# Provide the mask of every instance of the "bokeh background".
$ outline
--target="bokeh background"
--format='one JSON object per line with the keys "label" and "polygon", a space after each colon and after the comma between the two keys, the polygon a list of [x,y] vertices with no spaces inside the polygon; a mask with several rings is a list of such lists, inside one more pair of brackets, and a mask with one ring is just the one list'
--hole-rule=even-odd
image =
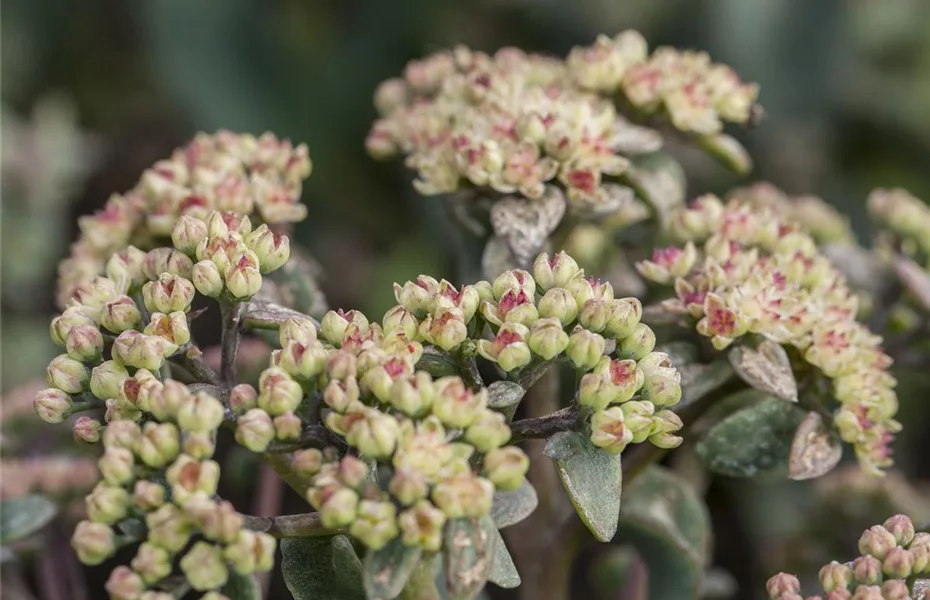
{"label": "bokeh background", "polygon": [[[847,212],[865,242],[870,228],[863,201],[872,187],[899,185],[930,199],[930,4],[923,0],[782,2],[755,0],[572,0],[326,0],[4,0],[0,20],[2,48],[2,391],[6,419],[32,395],[13,394],[38,376],[55,350],[47,336],[57,264],[76,234],[76,217],[101,207],[110,193],[130,189],[143,169],[201,130],[269,131],[308,144],[315,169],[304,191],[311,216],[298,227],[297,238],[310,249],[328,274],[321,282],[331,305],[380,314],[392,303],[391,283],[423,273],[453,274],[456,240],[437,200],[418,197],[409,185],[410,176],[398,163],[380,164],[367,157],[362,143],[375,113],[371,100],[377,82],[399,73],[407,61],[436,49],[461,43],[489,52],[506,45],[563,55],[574,45],[590,43],[597,34],[639,28],[651,43],[707,49],[715,60],[731,64],[747,80],[759,82],[766,118],[758,128],[739,135],[757,160],[753,179],[769,180],[791,193],[816,193]],[[717,528],[716,563],[731,574],[715,580],[721,591],[737,598],[753,598],[770,571],[811,550],[815,499],[859,482],[782,486],[715,481],[708,488]],[[910,484],[897,480],[876,492],[876,502],[905,502],[916,512],[930,513],[930,500],[913,485],[930,477],[926,456],[929,409],[905,405],[902,418],[912,436],[900,444],[897,457]],[[689,196],[745,183],[702,158],[685,153],[680,157],[689,173]],[[72,596],[49,596],[49,584],[39,585],[39,597],[101,599],[99,574],[74,568],[46,573],[68,579]],[[864,500],[850,509],[851,530],[830,540],[840,556],[851,551],[871,506]],[[287,597],[280,582],[272,582],[270,598]],[[29,451],[42,452],[50,443],[39,441]],[[64,523],[58,551],[66,556]],[[45,441],[46,429],[37,428],[36,439]]]}

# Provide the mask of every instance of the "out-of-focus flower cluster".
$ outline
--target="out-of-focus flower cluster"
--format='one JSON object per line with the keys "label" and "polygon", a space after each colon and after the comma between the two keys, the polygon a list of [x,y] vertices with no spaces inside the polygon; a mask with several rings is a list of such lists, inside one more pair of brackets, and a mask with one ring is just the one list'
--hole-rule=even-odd
{"label": "out-of-focus flower cluster", "polygon": [[900,187],[893,189],[878,189],[873,191],[868,198],[868,208],[871,215],[890,230],[897,242],[897,246],[908,255],[912,256],[927,268],[930,268],[930,206]]}
{"label": "out-of-focus flower cluster", "polygon": [[671,216],[670,233],[686,245],[656,250],[652,258],[637,265],[642,275],[655,282],[674,286],[675,297],[663,303],[667,310],[696,318],[698,332],[710,338],[715,348],[722,350],[746,334],[756,334],[797,349],[805,361],[832,380],[834,395],[841,405],[833,417],[842,439],[854,445],[861,465],[875,474],[892,463],[888,446],[900,424],[893,419],[898,407],[894,379],[888,371],[892,360],[881,350],[881,339],[856,320],[857,300],[843,277],[818,250],[814,239],[796,224],[780,218],[773,210],[734,199],[725,205],[716,196],[706,195]]}
{"label": "out-of-focus flower cluster", "polygon": [[79,458],[55,455],[49,456],[4,459],[0,464],[0,468],[4,475],[0,485],[0,499],[18,497],[33,493],[42,493],[54,496],[60,496],[85,492],[94,486],[99,477],[94,460],[87,458]]}
{"label": "out-of-focus flower cluster", "polygon": [[728,195],[728,199],[747,204],[758,209],[768,209],[780,219],[795,224],[808,233],[820,244],[839,243],[850,243],[856,241],[848,219],[819,197],[808,195],[792,197],[768,182],[759,182],[749,186],[735,189]]}
{"label": "out-of-focus flower cluster", "polygon": [[[841,563],[835,561],[823,567],[818,574],[825,595],[808,596],[806,600],[910,600],[915,578],[930,574],[930,533],[916,531],[911,519],[900,513],[888,519],[884,524],[871,527],[862,534],[859,541],[860,556],[851,562]],[[767,590],[771,600],[803,600],[800,581],[793,575],[778,573],[767,582]]]}
{"label": "out-of-focus flower cluster", "polygon": [[[465,182],[504,193],[519,193],[534,199],[542,195],[545,182],[557,177],[573,202],[599,202],[620,191],[609,179],[623,174],[630,162],[624,154],[637,152],[629,142],[645,135],[619,115],[614,101],[619,90],[636,108],[652,113],[664,110],[675,126],[684,131],[705,134],[720,131],[723,120],[746,123],[757,94],[756,86],[741,83],[729,67],[710,63],[707,55],[660,48],[649,57],[645,40],[636,31],[625,31],[613,39],[603,36],[591,47],[573,49],[566,60],[525,53],[517,48],[504,48],[492,56],[461,47],[409,63],[403,77],[386,81],[377,90],[374,103],[383,117],[374,124],[366,143],[370,153],[378,158],[406,154],[406,165],[417,172],[416,188],[425,195],[456,191]],[[661,145],[658,137],[651,146],[637,151],[653,151]]]}
{"label": "out-of-focus flower cluster", "polygon": [[249,215],[268,225],[302,220],[306,215],[306,207],[299,203],[303,181],[310,173],[311,165],[305,145],[295,146],[268,133],[257,138],[251,135],[221,131],[213,135],[200,134],[185,147],[177,149],[170,159],[161,161],[145,172],[136,186],[124,194],[113,195],[102,209],[92,216],[82,217],[79,221],[81,233],[71,250],[71,256],[59,266],[58,302],[63,308],[78,293],[87,293],[93,285],[94,278],[103,272],[111,255],[115,253],[131,253],[137,248],[150,249],[171,236],[178,218],[185,215],[204,221],[214,211],[231,212],[244,217]]}

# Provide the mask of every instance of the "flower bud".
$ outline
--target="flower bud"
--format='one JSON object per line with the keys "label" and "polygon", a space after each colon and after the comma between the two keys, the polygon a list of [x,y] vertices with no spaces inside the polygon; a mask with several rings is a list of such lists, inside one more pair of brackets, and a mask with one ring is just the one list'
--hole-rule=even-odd
{"label": "flower bud", "polygon": [[191,432],[189,431],[184,433],[182,443],[182,451],[193,458],[199,460],[207,459],[212,457],[216,448],[216,439],[215,432]]}
{"label": "flower bud", "polygon": [[554,318],[559,320],[563,326],[567,326],[574,321],[578,314],[578,305],[574,298],[569,291],[563,288],[552,288],[543,295],[538,304],[538,312],[540,317],[545,318]]}
{"label": "flower bud", "polygon": [[388,490],[401,504],[408,506],[413,504],[420,500],[425,499],[429,492],[429,485],[423,473],[414,469],[399,468],[395,470],[394,475],[389,483]]}
{"label": "flower bud", "polygon": [[279,333],[279,340],[282,348],[292,341],[308,346],[317,341],[317,332],[316,327],[310,319],[299,317],[291,317],[280,326]]}
{"label": "flower bud", "polygon": [[419,326],[419,322],[415,316],[401,305],[397,305],[386,312],[382,321],[382,325],[385,335],[395,331],[400,331],[410,340],[416,339]]}
{"label": "flower bud", "polygon": [[52,340],[59,346],[66,346],[66,342],[68,335],[73,328],[79,326],[96,326],[96,322],[84,312],[85,308],[78,306],[73,306],[66,309],[60,316],[55,318],[51,323],[50,328],[50,335]]}
{"label": "flower bud", "polygon": [[421,500],[412,507],[399,515],[398,520],[404,545],[414,547],[420,547],[429,552],[438,552],[441,548],[443,539],[442,532],[447,519],[446,515],[426,500]]}
{"label": "flower bud", "polygon": [[259,270],[257,257],[251,251],[247,251],[226,269],[224,276],[226,287],[232,296],[238,299],[249,298],[259,291],[262,284],[262,277]]}
{"label": "flower bud", "polygon": [[505,323],[500,328],[494,340],[479,340],[477,344],[477,352],[485,358],[497,363],[500,368],[507,372],[519,369],[530,363],[532,356],[530,349],[526,342],[530,331],[523,325],[516,323]]}
{"label": "flower bud", "polygon": [[148,466],[154,468],[161,468],[175,459],[179,452],[179,437],[177,427],[171,423],[157,424],[153,422],[145,423],[141,436],[137,439],[134,450],[136,455]]}
{"label": "flower bud", "polygon": [[132,500],[135,507],[145,512],[150,512],[155,510],[164,504],[165,500],[165,489],[158,483],[146,480],[140,480],[135,483]]}
{"label": "flower bud", "polygon": [[357,381],[353,376],[344,381],[332,380],[324,390],[323,399],[326,405],[338,413],[345,413],[349,406],[358,400],[360,392]]}
{"label": "flower bud", "polygon": [[194,526],[202,532],[207,539],[223,543],[229,543],[235,540],[244,523],[244,518],[234,508],[231,503],[223,501],[219,502],[215,501],[203,492],[197,492],[184,502],[183,510]]}
{"label": "flower bud", "polygon": [[438,282],[433,278],[426,276],[419,276],[416,282],[407,282],[402,286],[396,283],[394,285],[394,293],[396,301],[405,309],[415,315],[422,315],[426,313],[428,309],[427,305],[431,297],[433,292],[438,290]]}
{"label": "flower bud", "polygon": [[488,452],[501,446],[507,442],[511,436],[510,428],[506,423],[504,415],[492,410],[486,409],[481,412],[468,428],[465,433],[465,440],[481,452]]}
{"label": "flower bud", "polygon": [[338,350],[329,353],[327,357],[326,368],[326,375],[331,380],[335,380],[344,381],[357,375],[357,361],[355,355],[349,352],[342,350]]}
{"label": "flower bud", "polygon": [[860,538],[858,546],[860,553],[864,555],[868,554],[877,558],[882,561],[889,551],[898,545],[894,535],[892,534],[882,526],[876,525],[865,531]]}
{"label": "flower bud", "polygon": [[162,337],[146,335],[137,331],[129,330],[120,334],[114,342],[112,350],[112,356],[114,360],[123,365],[145,369],[153,372],[159,370],[164,363],[164,358],[176,351],[178,347]]}
{"label": "flower bud", "polygon": [[133,421],[129,420],[114,420],[108,424],[103,433],[103,440],[105,448],[120,448],[132,451],[135,446],[136,442],[141,435],[141,429],[139,425]]}
{"label": "flower bud", "polygon": [[579,324],[585,329],[592,332],[600,332],[605,329],[612,313],[611,306],[609,303],[603,300],[592,300],[585,302],[578,316]]}
{"label": "flower bud", "polygon": [[898,544],[902,546],[909,546],[915,535],[915,529],[913,523],[909,517],[902,514],[898,514],[887,519],[883,525],[886,530],[893,535]]}
{"label": "flower bud", "polygon": [[767,592],[772,600],[776,600],[785,595],[796,594],[800,594],[800,582],[796,576],[783,573],[779,573],[769,579],[766,585]]}
{"label": "flower bud", "polygon": [[282,349],[279,362],[280,366],[291,375],[300,379],[309,380],[323,373],[326,365],[327,353],[319,342],[312,342],[308,345],[295,341],[289,341]]}
{"label": "flower bud", "polygon": [[84,364],[70,357],[66,354],[61,354],[52,360],[49,364],[46,371],[46,380],[48,385],[69,394],[79,394],[89,387],[90,372]]}
{"label": "flower bud", "polygon": [[354,490],[347,488],[339,488],[326,498],[320,509],[321,521],[325,527],[334,528],[344,527],[351,524],[356,518],[359,500],[358,495]]}
{"label": "flower bud", "polygon": [[412,376],[397,378],[391,387],[389,400],[390,404],[407,415],[415,417],[421,416],[431,408],[435,392],[432,378],[426,373],[421,371]]}
{"label": "flower bud", "polygon": [[578,307],[584,307],[587,302],[593,300],[603,301],[609,305],[614,299],[614,294],[613,289],[609,283],[600,281],[594,278],[588,279],[581,277],[572,280],[565,286],[575,299]]}
{"label": "flower bud", "polygon": [[534,298],[536,290],[536,283],[531,275],[527,271],[516,269],[510,271],[506,271],[496,278],[492,286],[494,297],[499,300],[510,290],[523,291],[529,299]]}
{"label": "flower bud", "polygon": [[177,311],[186,311],[192,302],[195,292],[194,286],[189,280],[179,276],[164,273],[159,276],[157,280],[146,283],[142,289],[145,306],[151,313],[169,313]]}
{"label": "flower bud", "polygon": [[194,256],[197,246],[208,237],[208,229],[207,225],[203,220],[187,215],[182,215],[175,224],[171,234],[172,242],[176,249],[190,256]]}
{"label": "flower bud", "polygon": [[35,410],[42,420],[48,423],[61,423],[69,415],[72,404],[70,396],[59,389],[53,388],[50,388],[39,391],[34,399],[33,404]]}
{"label": "flower bud", "polygon": [[111,485],[116,486],[128,484],[134,479],[134,475],[133,471],[134,463],[133,455],[131,451],[125,448],[115,447],[107,447],[104,453],[98,461],[98,467],[104,480]]}
{"label": "flower bud", "polygon": [[624,422],[624,414],[621,407],[613,407],[608,409],[597,412],[593,415],[591,424],[592,428],[591,440],[594,445],[604,449],[613,454],[620,454],[632,440],[633,434]]}
{"label": "flower bud", "polygon": [[142,316],[134,300],[128,296],[124,295],[120,295],[104,304],[101,310],[99,318],[101,326],[114,333],[121,333],[125,331],[133,329],[142,322]]}
{"label": "flower bud", "polygon": [[392,503],[367,500],[363,500],[359,504],[357,517],[350,527],[350,534],[360,541],[372,551],[378,551],[398,535],[398,530],[396,518],[396,509]]}
{"label": "flower bud", "polygon": [[205,432],[214,431],[222,424],[225,414],[224,407],[218,399],[204,392],[198,392],[179,406],[176,417],[179,427],[185,431]]}
{"label": "flower bud", "polygon": [[399,424],[393,416],[387,415],[375,409],[367,409],[361,412],[351,414],[351,422],[348,426],[345,437],[347,442],[358,449],[363,454],[374,459],[384,459],[390,457],[394,451],[399,433]]}
{"label": "flower bud", "polygon": [[226,560],[239,574],[246,575],[256,571],[264,572],[273,569],[276,540],[269,534],[247,530],[241,530],[234,542],[226,547],[224,551],[224,556]]}
{"label": "flower bud", "polygon": [[440,482],[433,487],[431,495],[432,502],[450,519],[468,516],[473,517],[479,517],[489,514],[494,492],[494,485],[488,480],[474,475],[469,472],[453,476]]}
{"label": "flower bud", "polygon": [[853,573],[851,568],[847,565],[834,561],[823,567],[819,572],[819,578],[824,591],[830,592],[836,589],[846,590],[852,584],[853,580]]}
{"label": "flower bud", "polygon": [[890,549],[883,560],[882,566],[882,570],[885,575],[890,578],[905,579],[911,575],[914,564],[914,558],[911,552],[899,546]]}
{"label": "flower bud", "polygon": [[554,318],[545,318],[537,321],[532,325],[528,339],[528,345],[532,352],[539,356],[544,360],[551,360],[567,349],[569,342],[569,336],[562,328],[561,322]]}
{"label": "flower bud", "polygon": [[178,416],[181,406],[185,406],[193,402],[193,395],[185,385],[174,380],[169,379],[164,381],[163,386],[151,399],[151,411],[156,418],[162,421],[173,420]]}
{"label": "flower bud", "polygon": [[127,491],[121,488],[99,483],[85,499],[87,514],[91,521],[111,525],[116,523],[126,517],[131,500]]}
{"label": "flower bud", "polygon": [[642,306],[639,300],[635,298],[614,299],[610,304],[611,311],[605,330],[610,337],[617,340],[621,340],[632,334],[639,323],[642,315]]}
{"label": "flower bud", "polygon": [[280,440],[295,440],[300,437],[302,430],[302,420],[294,412],[287,412],[274,418],[273,422],[275,429],[276,438]]}
{"label": "flower bud", "polygon": [[152,314],[150,322],[144,329],[145,334],[151,336],[157,336],[166,340],[175,346],[182,346],[190,341],[191,336],[186,313],[182,311],[177,311],[168,315],[157,313]]}
{"label": "flower bud", "polygon": [[146,525],[148,529],[148,542],[163,548],[172,553],[180,551],[187,543],[191,534],[191,524],[189,519],[177,506],[169,503],[146,515]]}
{"label": "flower bud", "polygon": [[882,583],[880,597],[884,600],[911,600],[912,597],[906,581],[902,580],[889,580]]}
{"label": "flower bud", "polygon": [[105,588],[111,600],[138,600],[145,589],[145,585],[140,576],[135,573],[129,568],[125,566],[118,566],[111,572],[106,584]]}
{"label": "flower bud", "polygon": [[474,422],[478,416],[487,406],[488,398],[486,389],[475,392],[467,388],[458,376],[448,376],[439,379],[434,382],[436,393],[433,403],[432,412],[444,425],[450,428],[466,428]]}
{"label": "flower bud", "polygon": [[529,459],[521,449],[515,446],[508,446],[489,451],[484,458],[483,466],[489,480],[499,489],[506,491],[516,490],[522,483],[529,466]]}
{"label": "flower bud", "polygon": [[77,419],[74,424],[72,430],[73,436],[76,441],[91,444],[95,444],[100,440],[102,425],[98,420],[86,416],[82,416]]}
{"label": "flower bud", "polygon": [[627,401],[620,406],[624,414],[624,422],[626,426],[633,434],[632,443],[640,443],[646,440],[650,435],[654,433],[654,418],[653,420],[654,407],[651,402],[645,401]]}
{"label": "flower bud", "polygon": [[89,521],[85,520],[78,523],[71,540],[71,546],[75,551],[81,563],[90,566],[99,565],[115,553],[116,548],[114,532],[109,526],[103,523]]}
{"label": "flower bud", "polygon": [[132,569],[147,583],[151,584],[155,583],[170,575],[172,566],[171,561],[171,557],[167,551],[162,548],[146,542],[140,545],[134,558],[131,562]]}
{"label": "flower bud", "polygon": [[305,477],[309,477],[316,474],[321,468],[323,464],[323,456],[321,451],[315,448],[303,449],[295,451],[292,456],[291,468],[298,476]]}
{"label": "flower bud", "polygon": [[225,288],[225,283],[218,267],[212,260],[202,260],[193,265],[192,272],[192,280],[193,284],[198,291],[205,296],[214,298],[219,296]]}
{"label": "flower bud", "polygon": [[79,325],[71,329],[68,334],[65,345],[68,356],[74,360],[84,363],[97,361],[101,356],[104,344],[103,337],[101,333],[97,327],[90,325]]}
{"label": "flower bud", "polygon": [[683,423],[677,414],[669,410],[662,410],[655,414],[652,427],[652,431],[648,438],[651,443],[659,448],[670,449],[679,446],[683,441],[681,437],[673,434],[683,428]]}
{"label": "flower bud", "polygon": [[261,409],[255,408],[248,411],[237,419],[235,437],[237,442],[252,451],[258,453],[264,451],[275,437],[275,430],[272,419],[268,413]]}
{"label": "flower bud", "polygon": [[[192,260],[184,254],[171,248],[161,247],[147,252],[142,265],[143,274],[148,281],[156,281],[165,274],[187,279],[191,276]],[[158,311],[162,312],[172,312],[170,311]]]}
{"label": "flower bud", "polygon": [[583,277],[583,273],[574,259],[563,251],[555,255],[550,259],[547,253],[539,254],[534,263],[533,274],[537,284],[544,292],[554,288],[564,288],[572,279]]}
{"label": "flower bud", "polygon": [[421,326],[428,331],[427,339],[444,350],[450,351],[458,347],[467,337],[467,329],[462,311],[457,308],[439,309],[435,316],[428,316]]}
{"label": "flower bud", "polygon": [[576,327],[569,339],[569,343],[566,349],[566,354],[576,368],[583,371],[588,371],[596,366],[604,354],[606,347],[606,340],[599,334]]}
{"label": "flower bud", "polygon": [[870,585],[880,583],[882,576],[882,562],[877,558],[870,555],[857,557],[853,562],[852,567],[855,579],[860,584]]}
{"label": "flower bud", "polygon": [[165,471],[166,479],[171,485],[172,497],[173,501],[181,505],[196,492],[203,492],[209,496],[215,494],[220,474],[219,464],[211,460],[198,461],[186,455],[180,455],[176,461]]}
{"label": "flower bud", "polygon": [[198,591],[206,591],[219,588],[225,585],[228,579],[228,571],[222,551],[217,547],[206,542],[199,541],[190,549],[180,561],[180,566],[192,588]]}
{"label": "flower bud", "polygon": [[273,233],[265,223],[243,238],[246,244],[257,256],[261,274],[272,272],[285,264],[290,255],[289,240],[287,236]]}
{"label": "flower bud", "polygon": [[643,323],[639,323],[631,334],[622,340],[619,345],[618,352],[618,356],[639,360],[651,352],[655,349],[656,339],[654,331],[647,325]]}
{"label": "flower bud", "polygon": [[673,406],[681,400],[680,372],[672,366],[667,354],[659,352],[651,352],[639,360],[638,367],[644,374],[644,381],[641,393],[643,399],[651,401],[655,406],[660,407]]}
{"label": "flower bud", "polygon": [[124,251],[115,253],[108,260],[105,270],[108,277],[117,283],[117,287],[126,290],[132,289],[137,290],[146,280],[143,268],[146,256],[145,252],[133,246],[128,246]]}
{"label": "flower bud", "polygon": [[249,410],[257,407],[257,399],[258,395],[254,387],[248,384],[244,383],[235,386],[231,389],[229,399],[229,405],[231,410],[234,415],[241,415]]}
{"label": "flower bud", "polygon": [[115,361],[111,360],[104,362],[92,370],[90,382],[90,390],[97,398],[104,399],[113,398],[117,396],[123,381],[129,377],[129,373],[125,367]]}
{"label": "flower bud", "polygon": [[142,417],[142,413],[136,406],[118,398],[113,398],[105,401],[106,410],[104,418],[107,423],[124,420],[137,421]]}
{"label": "flower bud", "polygon": [[614,387],[614,396],[611,403],[622,403],[627,401],[642,387],[645,377],[642,371],[637,368],[637,363],[632,360],[612,360],[607,357],[603,357],[592,372],[605,378]]}
{"label": "flower bud", "polygon": [[295,411],[299,406],[303,399],[304,394],[300,384],[293,380],[287,372],[280,368],[269,368],[264,371],[259,380],[259,395],[257,401],[259,407],[274,416]]}

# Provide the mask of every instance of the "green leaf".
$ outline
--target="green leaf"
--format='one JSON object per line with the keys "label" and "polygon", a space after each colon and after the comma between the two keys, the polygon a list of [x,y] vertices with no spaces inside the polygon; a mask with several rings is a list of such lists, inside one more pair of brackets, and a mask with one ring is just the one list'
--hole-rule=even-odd
{"label": "green leaf", "polygon": [[712,428],[697,446],[697,453],[711,470],[724,475],[735,477],[751,477],[759,474],[786,473],[793,439],[796,431],[807,414],[804,410],[793,404],[771,397],[761,402],[734,412]]}
{"label": "green leaf", "polygon": [[819,477],[827,473],[835,467],[842,457],[842,448],[841,441],[838,435],[829,425],[825,424],[822,416],[815,412],[810,412],[798,428],[796,432],[790,449],[789,468],[789,477],[794,480],[804,480]]}
{"label": "green leaf", "polygon": [[458,374],[458,366],[456,360],[451,354],[433,346],[424,346],[422,355],[416,366],[417,370],[425,371],[435,378]]}
{"label": "green leaf", "polygon": [[0,543],[4,544],[24,538],[36,532],[46,525],[57,513],[57,506],[44,496],[38,495],[30,495],[22,497],[7,499],[0,502]]}
{"label": "green leaf", "polygon": [[480,519],[459,518],[448,521],[444,529],[444,570],[446,578],[446,587],[451,600],[470,600],[478,595],[483,588],[492,571],[496,540],[501,539],[492,520],[488,515]]}
{"label": "green leaf", "polygon": [[733,347],[728,354],[729,361],[736,372],[745,382],[754,388],[786,401],[793,402],[798,402],[798,386],[791,365],[790,360],[785,350],[779,343],[765,339],[754,345],[747,343],[742,343]]}
{"label": "green leaf", "polygon": [[370,600],[389,600],[395,598],[401,593],[418,564],[423,550],[418,547],[406,547],[398,536],[378,551],[369,551],[365,558],[364,565],[364,586]]}
{"label": "green leaf", "polygon": [[615,542],[631,543],[649,568],[649,598],[656,600],[673,600],[698,597],[703,571],[708,559],[710,543],[710,523],[706,508],[692,488],[684,483],[668,470],[654,465],[638,477],[627,488]]}
{"label": "green leaf", "polygon": [[524,479],[523,483],[516,490],[510,491],[495,490],[491,512],[491,516],[497,528],[501,529],[515,524],[525,519],[534,511],[538,504],[538,497],[535,489],[529,481]]}
{"label": "green leaf", "polygon": [[681,376],[682,398],[675,410],[679,410],[703,398],[718,388],[734,376],[733,368],[724,360],[718,360],[709,364],[695,363],[689,363],[679,367],[673,360],[672,365],[679,369]]}
{"label": "green leaf", "polygon": [[226,596],[231,600],[262,600],[261,589],[256,579],[253,575],[242,575],[238,573],[233,569],[230,569],[228,581],[221,591]]}
{"label": "green leaf", "polygon": [[491,572],[488,578],[489,581],[503,588],[508,589],[516,588],[521,584],[521,580],[512,558],[499,532],[495,528],[494,533],[496,537],[494,544],[494,549]]}
{"label": "green leaf", "polygon": [[747,151],[739,141],[726,134],[715,134],[695,137],[700,147],[726,167],[737,174],[744,175],[750,172],[753,165],[752,160]]}
{"label": "green leaf", "polygon": [[362,583],[362,567],[351,543],[345,536],[319,537],[286,538],[281,541],[280,546],[283,558],[281,565],[283,576],[288,589],[295,600],[365,600],[366,596]]}
{"label": "green leaf", "polygon": [[579,516],[598,541],[606,542],[612,539],[616,530],[619,512],[622,486],[622,474],[620,458],[594,446],[586,435],[576,432],[560,432],[548,440],[545,451],[546,455],[554,458],[558,474]]}
{"label": "green leaf", "polygon": [[497,381],[488,386],[489,401],[487,406],[505,415],[509,423],[513,417],[516,410],[526,391],[522,386],[514,382],[506,381]]}

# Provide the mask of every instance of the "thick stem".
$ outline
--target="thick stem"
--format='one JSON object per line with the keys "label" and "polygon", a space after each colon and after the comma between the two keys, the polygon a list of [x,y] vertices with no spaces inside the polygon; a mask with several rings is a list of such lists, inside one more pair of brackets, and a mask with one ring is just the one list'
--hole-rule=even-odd
{"label": "thick stem", "polygon": [[344,442],[337,436],[323,425],[309,425],[303,431],[300,438],[294,441],[286,442],[274,442],[267,448],[266,452],[272,454],[278,454],[289,453],[302,448],[317,448],[321,449],[332,446],[339,447],[344,447]]}
{"label": "thick stem", "polygon": [[276,330],[290,318],[298,318],[311,320],[319,331],[320,325],[313,317],[275,303],[260,301],[250,301],[242,305],[241,316],[242,326],[251,329],[265,329]]}
{"label": "thick stem", "polygon": [[236,383],[236,360],[238,349],[240,333],[239,329],[241,316],[242,303],[221,303],[222,319],[221,364],[221,379],[228,388],[232,388]]}
{"label": "thick stem", "polygon": [[169,360],[190,373],[198,382],[221,386],[223,382],[213,368],[209,366],[203,358],[202,352],[196,346],[190,345],[185,345],[173,356]]}
{"label": "thick stem", "polygon": [[345,532],[340,529],[331,529],[322,525],[320,513],[306,513],[294,515],[288,515],[273,517],[263,517],[244,515],[245,527],[252,530],[267,533],[277,538],[311,537],[334,535]]}
{"label": "thick stem", "polygon": [[579,422],[580,411],[577,406],[569,406],[543,416],[519,420],[510,424],[512,443],[528,439],[545,439],[559,432],[573,430],[578,426]]}

